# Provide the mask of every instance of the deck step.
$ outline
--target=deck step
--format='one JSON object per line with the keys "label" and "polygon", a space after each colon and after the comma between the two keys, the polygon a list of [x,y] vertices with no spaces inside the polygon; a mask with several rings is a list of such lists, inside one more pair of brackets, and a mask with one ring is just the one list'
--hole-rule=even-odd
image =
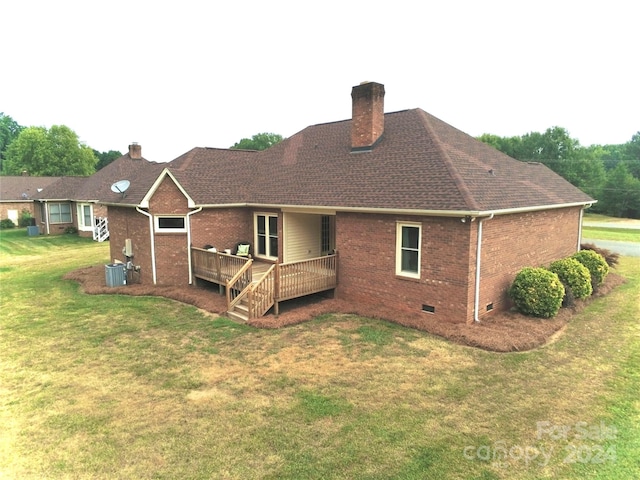
{"label": "deck step", "polygon": [[240,302],[234,306],[234,310],[243,314],[247,314],[248,316],[249,309],[248,304],[243,302]]}
{"label": "deck step", "polygon": [[227,316],[233,320],[239,321],[242,322],[247,322],[248,320],[248,315],[246,315],[236,310],[232,311],[227,311]]}

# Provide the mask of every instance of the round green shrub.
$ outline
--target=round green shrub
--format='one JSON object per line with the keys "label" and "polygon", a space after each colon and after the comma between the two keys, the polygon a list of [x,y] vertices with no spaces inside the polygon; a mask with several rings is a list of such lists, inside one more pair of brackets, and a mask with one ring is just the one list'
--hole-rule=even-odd
{"label": "round green shrub", "polygon": [[583,299],[589,297],[592,293],[591,276],[589,271],[584,265],[574,258],[566,258],[554,262],[548,267],[551,272],[556,273],[565,287],[565,291],[568,289],[574,298]]}
{"label": "round green shrub", "polygon": [[18,223],[19,227],[27,227],[31,225],[32,218],[31,214],[28,210],[24,209],[23,209],[20,215]]}
{"label": "round green shrub", "polygon": [[594,289],[603,282],[609,271],[609,267],[603,256],[592,250],[581,250],[570,257],[575,259],[581,263],[589,270],[593,289]]}
{"label": "round green shrub", "polygon": [[519,311],[527,315],[549,318],[555,316],[561,307],[565,292],[564,287],[557,274],[543,268],[524,267],[517,275],[509,290],[509,294]]}
{"label": "round green shrub", "polygon": [[15,228],[16,226],[14,222],[10,219],[6,218],[8,219],[4,219],[0,220],[0,229],[8,229]]}

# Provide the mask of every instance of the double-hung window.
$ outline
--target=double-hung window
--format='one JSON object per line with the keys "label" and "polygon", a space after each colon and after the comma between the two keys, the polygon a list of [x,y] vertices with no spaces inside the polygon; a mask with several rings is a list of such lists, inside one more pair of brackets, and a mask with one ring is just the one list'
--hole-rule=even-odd
{"label": "double-hung window", "polygon": [[69,203],[49,203],[49,216],[51,224],[64,223],[72,223],[71,206]]}
{"label": "double-hung window", "polygon": [[255,214],[255,233],[256,255],[265,257],[274,258],[278,258],[278,216],[269,214]]}
{"label": "double-hung window", "polygon": [[414,278],[420,278],[421,252],[421,224],[415,223],[398,223],[396,237],[396,275]]}

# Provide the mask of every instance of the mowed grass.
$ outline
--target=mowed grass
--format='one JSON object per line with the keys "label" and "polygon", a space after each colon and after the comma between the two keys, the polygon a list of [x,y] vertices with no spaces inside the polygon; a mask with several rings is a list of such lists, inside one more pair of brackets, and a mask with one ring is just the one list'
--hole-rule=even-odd
{"label": "mowed grass", "polygon": [[64,271],[108,262],[108,245],[70,237],[27,237],[25,230],[0,233],[0,284],[2,300],[0,334],[0,479],[58,478],[355,479],[518,479],[563,478],[625,479],[640,477],[640,259],[623,258],[618,269],[629,281],[573,318],[557,341],[530,353],[498,354],[452,344],[428,334],[381,321],[347,315],[327,315],[304,324],[278,330],[260,330],[203,314],[190,306],[158,298],[83,295],[74,283],[61,280]]}
{"label": "mowed grass", "polygon": [[584,222],[604,223],[611,226],[598,226],[598,227],[583,225],[582,234],[584,238],[604,240],[632,242],[636,242],[640,243],[640,228],[627,228],[630,227],[636,227],[640,224],[640,220],[612,217],[598,214],[584,213]]}
{"label": "mowed grass", "polygon": [[605,227],[591,227],[585,226],[582,230],[582,234],[583,238],[606,240],[630,242],[640,242],[640,229],[609,228]]}

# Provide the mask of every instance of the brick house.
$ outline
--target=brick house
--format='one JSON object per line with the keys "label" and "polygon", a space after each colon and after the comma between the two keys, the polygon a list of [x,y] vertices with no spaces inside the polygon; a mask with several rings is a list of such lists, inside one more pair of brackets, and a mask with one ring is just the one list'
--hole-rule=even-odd
{"label": "brick house", "polygon": [[[92,177],[60,177],[55,181],[33,196],[33,206],[35,223],[39,228],[40,234],[49,235],[63,234],[71,229],[76,230],[79,236],[96,238],[96,225],[102,218],[106,218],[107,210],[106,206],[98,203],[90,185]],[[108,234],[104,237],[99,237],[100,241],[108,238]]]}
{"label": "brick house", "polygon": [[[491,312],[509,308],[507,289],[519,269],[531,265],[544,265],[571,254],[579,248],[583,210],[595,201],[541,164],[516,161],[418,108],[384,114],[384,85],[366,82],[352,89],[352,119],[310,126],[275,146],[261,152],[195,148],[165,165],[142,161],[138,146],[102,170],[93,190],[101,203],[108,206],[112,259],[130,262],[132,281],[162,285],[190,285],[203,278],[226,288],[230,313],[240,304],[266,302],[245,316],[261,315],[280,301],[321,290],[332,290],[338,298],[387,307],[452,322],[475,322]],[[113,193],[107,184],[126,178],[132,186],[123,194]],[[234,255],[238,242],[250,244],[251,259]]]}
{"label": "brick house", "polygon": [[33,199],[36,196],[45,188],[57,181],[62,177],[41,177],[25,175],[21,176],[0,176],[0,220],[10,218],[16,226],[18,226],[21,215],[25,210],[33,218],[35,213]]}

